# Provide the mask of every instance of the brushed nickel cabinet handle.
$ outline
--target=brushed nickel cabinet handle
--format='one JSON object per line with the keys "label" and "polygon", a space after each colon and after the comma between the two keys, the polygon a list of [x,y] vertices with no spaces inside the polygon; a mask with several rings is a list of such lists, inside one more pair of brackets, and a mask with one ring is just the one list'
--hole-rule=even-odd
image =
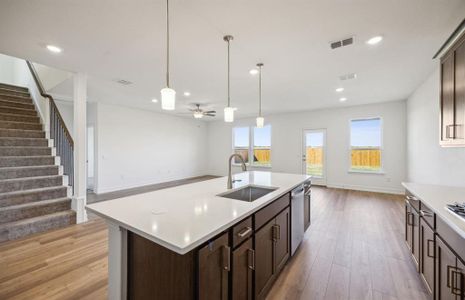
{"label": "brushed nickel cabinet handle", "polygon": [[420,215],[424,217],[433,217],[434,215],[432,212],[420,210]]}
{"label": "brushed nickel cabinet handle", "polygon": [[255,251],[252,249],[248,249],[248,268],[252,270],[255,270]]}
{"label": "brushed nickel cabinet handle", "polygon": [[414,225],[413,223],[413,219],[409,218],[414,216],[413,215],[411,212],[408,212],[407,215],[407,225],[413,226]]}
{"label": "brushed nickel cabinet handle", "polygon": [[[434,241],[429,239],[427,241],[427,256],[431,258],[434,258],[435,257],[434,252]],[[430,254],[430,248],[431,250],[430,243],[432,243],[433,247],[433,254]]]}
{"label": "brushed nickel cabinet handle", "polygon": [[231,268],[231,252],[230,247],[226,246],[224,246],[223,249],[223,269],[229,272]]}
{"label": "brushed nickel cabinet handle", "polygon": [[279,238],[279,235],[281,234],[278,233],[279,229],[279,225],[276,225],[276,224],[272,226],[272,238],[275,243]]}
{"label": "brushed nickel cabinet handle", "polygon": [[237,234],[240,238],[242,238],[246,236],[250,233],[251,233],[252,229],[251,227],[245,227],[247,228],[243,228],[245,229]]}

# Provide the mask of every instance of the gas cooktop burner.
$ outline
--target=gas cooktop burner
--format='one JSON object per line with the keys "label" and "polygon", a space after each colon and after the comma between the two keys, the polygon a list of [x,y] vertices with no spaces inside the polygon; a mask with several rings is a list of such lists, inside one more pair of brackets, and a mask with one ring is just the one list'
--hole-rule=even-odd
{"label": "gas cooktop burner", "polygon": [[465,203],[457,203],[457,202],[453,204],[448,204],[447,207],[448,209],[457,214],[465,218]]}

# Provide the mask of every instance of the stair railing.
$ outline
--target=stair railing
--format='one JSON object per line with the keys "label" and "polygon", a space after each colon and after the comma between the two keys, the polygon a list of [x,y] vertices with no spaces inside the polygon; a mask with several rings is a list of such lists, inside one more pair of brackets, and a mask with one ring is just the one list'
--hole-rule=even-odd
{"label": "stair railing", "polygon": [[72,187],[74,187],[74,143],[72,138],[60,113],[52,96],[47,94],[39,78],[36,70],[34,66],[31,62],[26,60],[27,65],[42,97],[47,98],[49,103],[49,117],[48,115],[49,131],[50,135],[49,138],[53,140],[56,153],[60,158],[60,162],[63,167],[63,173],[68,176],[68,184]]}

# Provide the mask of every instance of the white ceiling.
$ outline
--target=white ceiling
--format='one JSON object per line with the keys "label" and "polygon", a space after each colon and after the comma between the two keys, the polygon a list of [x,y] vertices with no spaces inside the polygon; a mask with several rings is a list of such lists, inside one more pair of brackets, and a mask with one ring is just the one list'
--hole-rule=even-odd
{"label": "white ceiling", "polygon": [[[231,33],[235,38],[231,45],[232,83],[232,105],[238,107],[238,117],[255,115],[257,111],[258,78],[250,75],[249,71],[258,62],[263,62],[263,109],[265,114],[406,99],[439,63],[431,57],[465,16],[465,0],[288,0],[284,1],[270,0],[171,0],[172,56],[172,86],[178,92],[177,113],[186,111],[188,103],[208,103],[221,114],[226,102],[226,44],[221,37]],[[150,103],[153,97],[159,98],[159,90],[164,87],[165,49],[164,0],[86,0],[74,1],[52,0],[35,1],[23,0],[1,0],[0,5],[0,52],[65,70],[86,72],[89,76],[89,96],[92,100],[160,111],[160,104]],[[328,42],[355,35],[355,45],[331,51]],[[368,38],[380,34],[385,37],[381,44],[370,47],[364,43]],[[54,56],[43,47],[47,44],[53,44],[63,48],[63,53]],[[356,72],[359,78],[342,84],[337,77],[352,72]],[[340,85],[345,88],[343,95],[349,99],[342,105],[338,100],[340,96],[333,90]],[[70,83],[65,83],[57,87],[57,93],[69,93]],[[121,78],[135,83],[129,86],[121,86],[113,81]],[[189,99],[183,96],[183,91],[191,91]]]}

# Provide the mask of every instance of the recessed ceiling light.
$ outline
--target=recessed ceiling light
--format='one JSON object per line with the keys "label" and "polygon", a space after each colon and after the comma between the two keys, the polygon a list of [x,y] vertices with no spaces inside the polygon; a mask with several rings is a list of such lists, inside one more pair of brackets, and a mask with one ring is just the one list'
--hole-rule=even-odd
{"label": "recessed ceiling light", "polygon": [[153,103],[158,103],[158,99],[154,98],[151,100]]}
{"label": "recessed ceiling light", "polygon": [[56,46],[52,45],[47,45],[46,48],[50,51],[54,53],[61,53],[62,51],[62,49]]}
{"label": "recessed ceiling light", "polygon": [[371,38],[366,42],[366,43],[370,45],[373,45],[377,44],[382,41],[383,37],[381,36],[376,36]]}
{"label": "recessed ceiling light", "polygon": [[192,94],[190,92],[186,91],[185,93],[184,91],[184,96],[188,97]]}
{"label": "recessed ceiling light", "polygon": [[338,100],[341,102],[345,102],[347,99],[348,98],[342,97]]}
{"label": "recessed ceiling light", "polygon": [[338,87],[340,88],[336,88],[335,92],[336,90],[336,92],[340,92],[344,91],[344,88],[342,87]]}
{"label": "recessed ceiling light", "polygon": [[254,75],[258,74],[259,71],[258,70],[254,68],[255,69],[252,69],[248,72],[252,75]]}

